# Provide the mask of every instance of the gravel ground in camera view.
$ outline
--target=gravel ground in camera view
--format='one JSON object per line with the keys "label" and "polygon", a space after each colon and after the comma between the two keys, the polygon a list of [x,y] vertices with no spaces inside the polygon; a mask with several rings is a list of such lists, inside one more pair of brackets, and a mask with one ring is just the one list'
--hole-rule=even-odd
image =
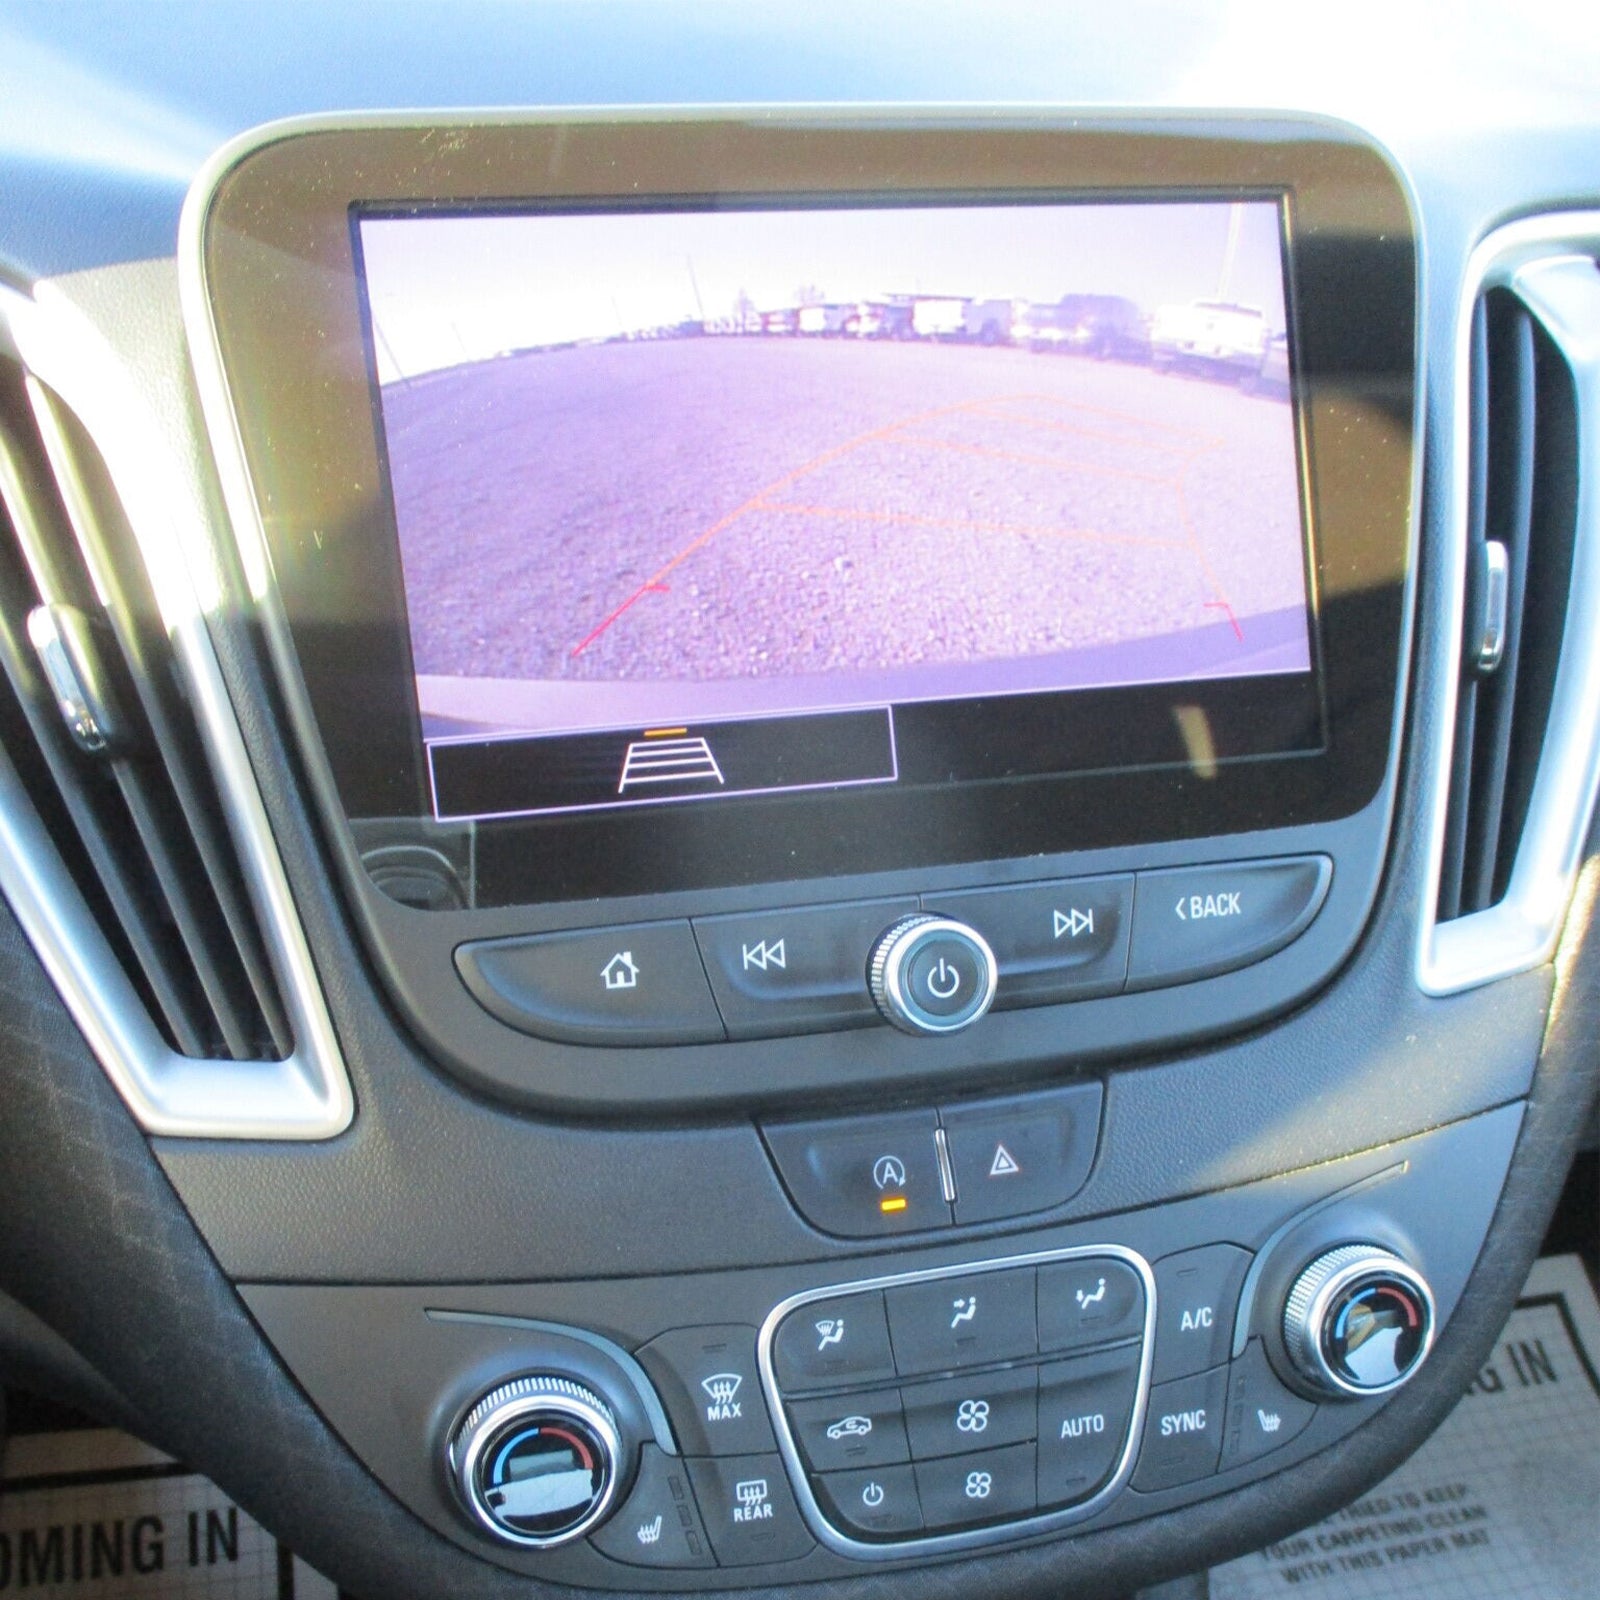
{"label": "gravel ground in camera view", "polygon": [[706,337],[540,351],[438,372],[386,389],[384,408],[418,674],[454,677],[581,682],[755,679],[1027,657],[1228,626],[1249,671],[1252,619],[1304,604],[1302,545],[1291,408],[1282,396],[1249,395],[1225,383],[1094,360],[959,345]]}

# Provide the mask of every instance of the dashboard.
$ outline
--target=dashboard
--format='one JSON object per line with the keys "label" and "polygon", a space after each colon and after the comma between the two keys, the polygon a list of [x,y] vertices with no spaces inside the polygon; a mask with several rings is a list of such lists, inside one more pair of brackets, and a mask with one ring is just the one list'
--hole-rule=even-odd
{"label": "dashboard", "polygon": [[1491,13],[1447,42],[1402,11],[1376,57],[1365,34],[1297,44],[1248,7],[1143,14],[548,6],[397,15],[381,42],[340,11],[82,8],[121,42],[52,7],[0,6],[0,484],[0,960],[4,965],[0,1374],[71,1398],[189,1460],[351,1594],[1131,1592],[1283,1536],[1361,1494],[1430,1434],[1475,1374],[1527,1271],[1595,1104],[1592,812],[1600,779],[1600,115],[1554,23]]}

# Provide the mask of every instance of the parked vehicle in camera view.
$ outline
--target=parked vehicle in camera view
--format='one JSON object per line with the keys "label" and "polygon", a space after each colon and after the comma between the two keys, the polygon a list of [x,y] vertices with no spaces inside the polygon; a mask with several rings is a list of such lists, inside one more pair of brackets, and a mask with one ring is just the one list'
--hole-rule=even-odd
{"label": "parked vehicle in camera view", "polygon": [[1150,358],[1150,342],[1144,315],[1135,302],[1124,296],[1092,294],[1067,294],[1057,301],[1026,306],[1013,322],[1012,339],[1034,351],[1085,354],[1101,359],[1140,361]]}
{"label": "parked vehicle in camera view", "polygon": [[1189,304],[1161,306],[1155,313],[1150,326],[1151,359],[1158,370],[1186,367],[1215,375],[1254,380],[1260,376],[1268,351],[1269,330],[1264,312],[1260,308],[1219,300],[1198,300]]}

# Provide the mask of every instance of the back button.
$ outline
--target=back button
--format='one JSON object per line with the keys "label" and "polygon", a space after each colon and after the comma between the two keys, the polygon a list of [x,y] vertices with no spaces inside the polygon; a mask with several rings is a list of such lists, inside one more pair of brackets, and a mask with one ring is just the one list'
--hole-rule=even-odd
{"label": "back button", "polygon": [[1137,876],[1127,987],[1130,991],[1191,981],[1240,968],[1271,955],[1303,933],[1322,907],[1332,875],[1331,859],[1321,855],[1270,861],[1250,861],[1189,869],[1141,872]]}

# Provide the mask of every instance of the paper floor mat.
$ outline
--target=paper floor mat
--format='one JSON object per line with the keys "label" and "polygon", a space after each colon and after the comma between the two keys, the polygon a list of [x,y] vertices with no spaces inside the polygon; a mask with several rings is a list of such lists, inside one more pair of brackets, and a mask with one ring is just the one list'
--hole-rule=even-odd
{"label": "paper floor mat", "polygon": [[210,1482],[149,1447],[115,1430],[92,1429],[13,1435],[6,1452],[0,1506],[0,1592],[68,1597],[225,1600],[338,1600],[335,1586],[296,1558]]}
{"label": "paper floor mat", "polygon": [[1490,1359],[1450,1417],[1420,1451],[1360,1501],[1313,1528],[1211,1572],[1211,1600],[1266,1600],[1291,1595],[1307,1600],[1600,1600],[1600,1308],[1578,1257],[1561,1255],[1539,1261]]}

